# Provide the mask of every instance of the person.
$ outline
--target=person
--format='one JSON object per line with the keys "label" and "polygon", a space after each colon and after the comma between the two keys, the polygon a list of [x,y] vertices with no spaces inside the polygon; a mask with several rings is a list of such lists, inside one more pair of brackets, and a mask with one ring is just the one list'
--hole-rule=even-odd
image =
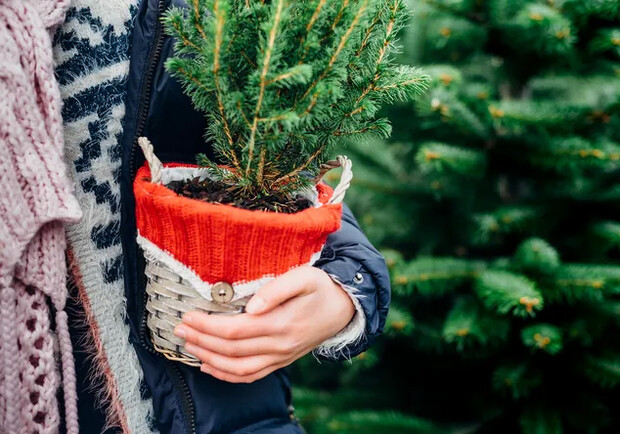
{"label": "person", "polygon": [[[389,275],[383,258],[364,235],[349,208],[344,207],[341,229],[329,236],[320,258],[313,266],[295,268],[261,288],[248,304],[245,313],[234,317],[208,316],[197,311],[186,314],[174,333],[187,339],[187,349],[204,362],[199,369],[170,361],[154,350],[146,327],[144,258],[136,243],[135,212],[132,185],[136,170],[144,162],[136,146],[138,136],[149,136],[161,161],[192,162],[199,151],[215,157],[204,137],[205,117],[194,109],[178,82],[167,73],[163,65],[172,52],[172,40],[162,32],[161,16],[169,6],[186,6],[183,0],[112,0],[105,2],[79,0],[69,9],[67,19],[55,36],[56,70],[64,102],[63,113],[69,167],[84,214],[82,221],[67,230],[74,296],[71,321],[78,373],[80,431],[98,433],[105,425],[118,424],[122,432],[203,433],[303,433],[295,418],[290,383],[285,367],[313,350],[318,357],[346,361],[366,350],[383,330],[390,299]],[[98,399],[92,391],[92,375],[100,376]],[[95,412],[103,400],[106,414]]]}

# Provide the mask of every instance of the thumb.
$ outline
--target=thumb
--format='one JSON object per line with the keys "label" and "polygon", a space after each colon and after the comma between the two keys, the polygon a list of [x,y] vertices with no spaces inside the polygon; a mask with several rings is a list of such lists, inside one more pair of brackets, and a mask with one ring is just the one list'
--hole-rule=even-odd
{"label": "thumb", "polygon": [[249,301],[246,306],[245,311],[250,314],[261,314],[271,310],[290,299],[307,293],[309,288],[309,271],[304,268],[308,267],[301,267],[290,271],[280,276],[269,282],[259,289]]}

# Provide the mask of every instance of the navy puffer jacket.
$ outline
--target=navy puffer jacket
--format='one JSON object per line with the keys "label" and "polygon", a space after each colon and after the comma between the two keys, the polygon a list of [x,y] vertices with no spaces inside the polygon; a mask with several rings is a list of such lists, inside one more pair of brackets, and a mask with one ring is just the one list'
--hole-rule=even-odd
{"label": "navy puffer jacket", "polygon": [[[127,317],[131,332],[130,339],[135,348],[144,372],[144,393],[151,396],[154,407],[156,429],[163,433],[302,433],[292,413],[291,386],[286,370],[279,370],[252,384],[232,384],[219,381],[195,368],[169,361],[153,349],[146,327],[144,261],[135,241],[136,234],[132,183],[136,170],[143,162],[141,152],[137,152],[136,140],[140,135],[151,138],[161,161],[193,162],[197,152],[211,153],[204,143],[205,119],[203,114],[195,111],[179,85],[165,70],[163,64],[172,51],[172,41],[164,35],[160,18],[170,5],[182,6],[184,2],[179,0],[142,0],[135,20],[132,41],[124,133],[122,145],[122,216],[121,233],[124,256],[124,274],[127,303]],[[359,290],[358,298],[366,316],[366,329],[364,339],[353,347],[347,348],[342,357],[352,357],[365,350],[382,330],[390,301],[389,278],[383,258],[364,236],[349,209],[345,207],[341,229],[330,236],[319,261],[315,264],[344,283]],[[89,433],[101,432],[101,417],[86,413],[85,406],[90,399],[85,392],[80,407],[82,432]],[[78,355],[78,364],[86,363]]]}

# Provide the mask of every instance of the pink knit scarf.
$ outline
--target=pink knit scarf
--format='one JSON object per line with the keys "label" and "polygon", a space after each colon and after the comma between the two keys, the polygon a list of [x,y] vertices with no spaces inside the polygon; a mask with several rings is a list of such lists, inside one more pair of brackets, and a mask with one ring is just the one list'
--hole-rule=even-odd
{"label": "pink knit scarf", "polygon": [[67,433],[78,434],[75,375],[65,307],[67,297],[64,223],[77,221],[82,215],[65,172],[59,89],[54,77],[50,33],[63,20],[69,0],[0,0],[0,433],[57,433],[60,425],[58,391],[62,384]]}

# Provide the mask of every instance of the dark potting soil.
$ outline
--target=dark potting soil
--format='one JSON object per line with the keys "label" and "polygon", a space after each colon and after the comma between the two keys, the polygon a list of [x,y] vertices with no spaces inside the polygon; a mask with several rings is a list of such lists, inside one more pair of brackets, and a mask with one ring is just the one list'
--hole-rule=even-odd
{"label": "dark potting soil", "polygon": [[241,196],[239,190],[234,186],[219,181],[207,180],[202,180],[198,177],[188,180],[170,182],[167,187],[181,196],[212,203],[226,204],[245,209],[267,211],[283,213],[296,213],[312,206],[311,201],[305,197],[298,195],[294,197],[290,197],[282,194],[269,195],[249,198]]}

